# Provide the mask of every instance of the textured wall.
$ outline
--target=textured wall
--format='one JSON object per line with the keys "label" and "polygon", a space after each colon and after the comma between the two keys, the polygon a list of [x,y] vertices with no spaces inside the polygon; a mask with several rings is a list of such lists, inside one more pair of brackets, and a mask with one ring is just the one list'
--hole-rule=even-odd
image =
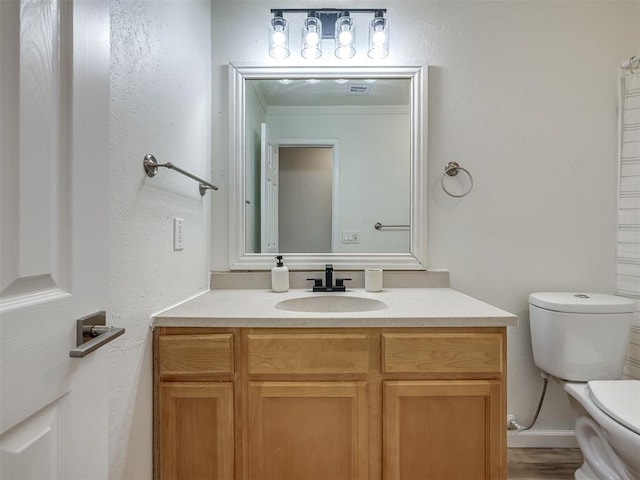
{"label": "textured wall", "polygon": [[[203,199],[198,192],[197,183],[170,170],[162,169],[154,179],[146,177],[141,166],[145,153],[153,153],[160,162],[171,162],[202,177],[209,178],[211,129],[210,118],[210,4],[208,0],[158,1],[111,0],[112,31],[111,92],[111,239],[109,309],[115,325],[125,327],[127,332],[111,351],[109,460],[111,479],[152,479],[152,370],[150,318],[152,314],[207,288],[210,259],[210,203],[217,193],[209,192]],[[184,218],[184,251],[173,251],[172,217]]]}
{"label": "textured wall", "polygon": [[[619,63],[637,53],[639,16],[637,2],[519,2],[396,1],[377,4],[387,8],[391,24],[391,53],[384,64],[429,63],[429,139],[428,150],[429,227],[428,266],[450,270],[452,287],[519,315],[520,325],[509,329],[509,369],[508,408],[525,424],[534,412],[542,381],[532,362],[529,332],[527,297],[530,292],[546,290],[579,290],[611,293],[615,292],[616,218],[616,96]],[[263,2],[213,1],[213,138],[214,175],[224,184],[227,177],[227,122],[228,96],[226,62],[235,61],[276,63],[267,54],[266,27],[271,6]],[[445,163],[456,159],[475,176],[474,192],[460,201],[446,197],[438,186]],[[540,431],[571,428],[572,421],[564,394],[552,384],[536,428]],[[227,199],[223,194],[213,207],[213,269],[228,269]],[[313,1],[284,1],[278,6],[314,6]],[[281,63],[292,64],[301,59],[294,46],[291,57]],[[299,29],[291,27],[292,44],[299,41]],[[361,52],[352,61],[372,64]],[[353,0],[345,0],[339,6],[359,5]]]}

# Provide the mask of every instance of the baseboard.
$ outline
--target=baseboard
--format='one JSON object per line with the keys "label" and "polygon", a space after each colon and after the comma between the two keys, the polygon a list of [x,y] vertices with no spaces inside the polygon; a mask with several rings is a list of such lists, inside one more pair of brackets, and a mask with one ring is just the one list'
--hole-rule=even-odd
{"label": "baseboard", "polygon": [[507,443],[509,448],[578,448],[577,441],[573,430],[528,430],[530,431],[516,432],[512,431],[508,432]]}

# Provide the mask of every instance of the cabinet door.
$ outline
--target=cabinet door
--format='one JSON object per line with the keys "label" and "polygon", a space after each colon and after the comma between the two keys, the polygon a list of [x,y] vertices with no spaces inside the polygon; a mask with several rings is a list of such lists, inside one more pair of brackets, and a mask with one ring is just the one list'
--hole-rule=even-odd
{"label": "cabinet door", "polygon": [[385,480],[398,479],[442,480],[447,479],[468,480],[483,479],[492,480],[505,478],[505,471],[503,453],[502,388],[499,381],[487,380],[468,380],[448,381],[384,381],[383,416],[383,471]]}
{"label": "cabinet door", "polygon": [[186,480],[209,479],[232,479],[234,474],[233,397],[233,384],[229,382],[221,383],[177,383],[161,382],[159,388],[159,405],[160,417],[158,451],[160,479],[182,479]]}
{"label": "cabinet door", "polygon": [[293,480],[362,479],[367,478],[368,460],[368,419],[366,382],[251,382],[249,388],[248,436],[249,450],[249,479]]}

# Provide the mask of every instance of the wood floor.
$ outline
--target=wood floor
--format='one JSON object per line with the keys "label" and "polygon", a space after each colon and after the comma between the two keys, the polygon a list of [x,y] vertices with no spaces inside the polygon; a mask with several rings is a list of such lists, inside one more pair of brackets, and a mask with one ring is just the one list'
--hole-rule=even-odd
{"label": "wood floor", "polygon": [[583,459],[579,449],[541,448],[508,448],[508,480],[573,480],[575,471],[582,463]]}

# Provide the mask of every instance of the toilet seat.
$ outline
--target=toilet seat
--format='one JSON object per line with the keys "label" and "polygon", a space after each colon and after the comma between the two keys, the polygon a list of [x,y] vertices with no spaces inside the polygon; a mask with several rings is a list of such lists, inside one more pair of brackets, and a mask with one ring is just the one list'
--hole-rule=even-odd
{"label": "toilet seat", "polygon": [[617,422],[636,433],[640,435],[640,380],[603,380],[601,381],[591,381],[587,382],[590,396],[597,407]]}

